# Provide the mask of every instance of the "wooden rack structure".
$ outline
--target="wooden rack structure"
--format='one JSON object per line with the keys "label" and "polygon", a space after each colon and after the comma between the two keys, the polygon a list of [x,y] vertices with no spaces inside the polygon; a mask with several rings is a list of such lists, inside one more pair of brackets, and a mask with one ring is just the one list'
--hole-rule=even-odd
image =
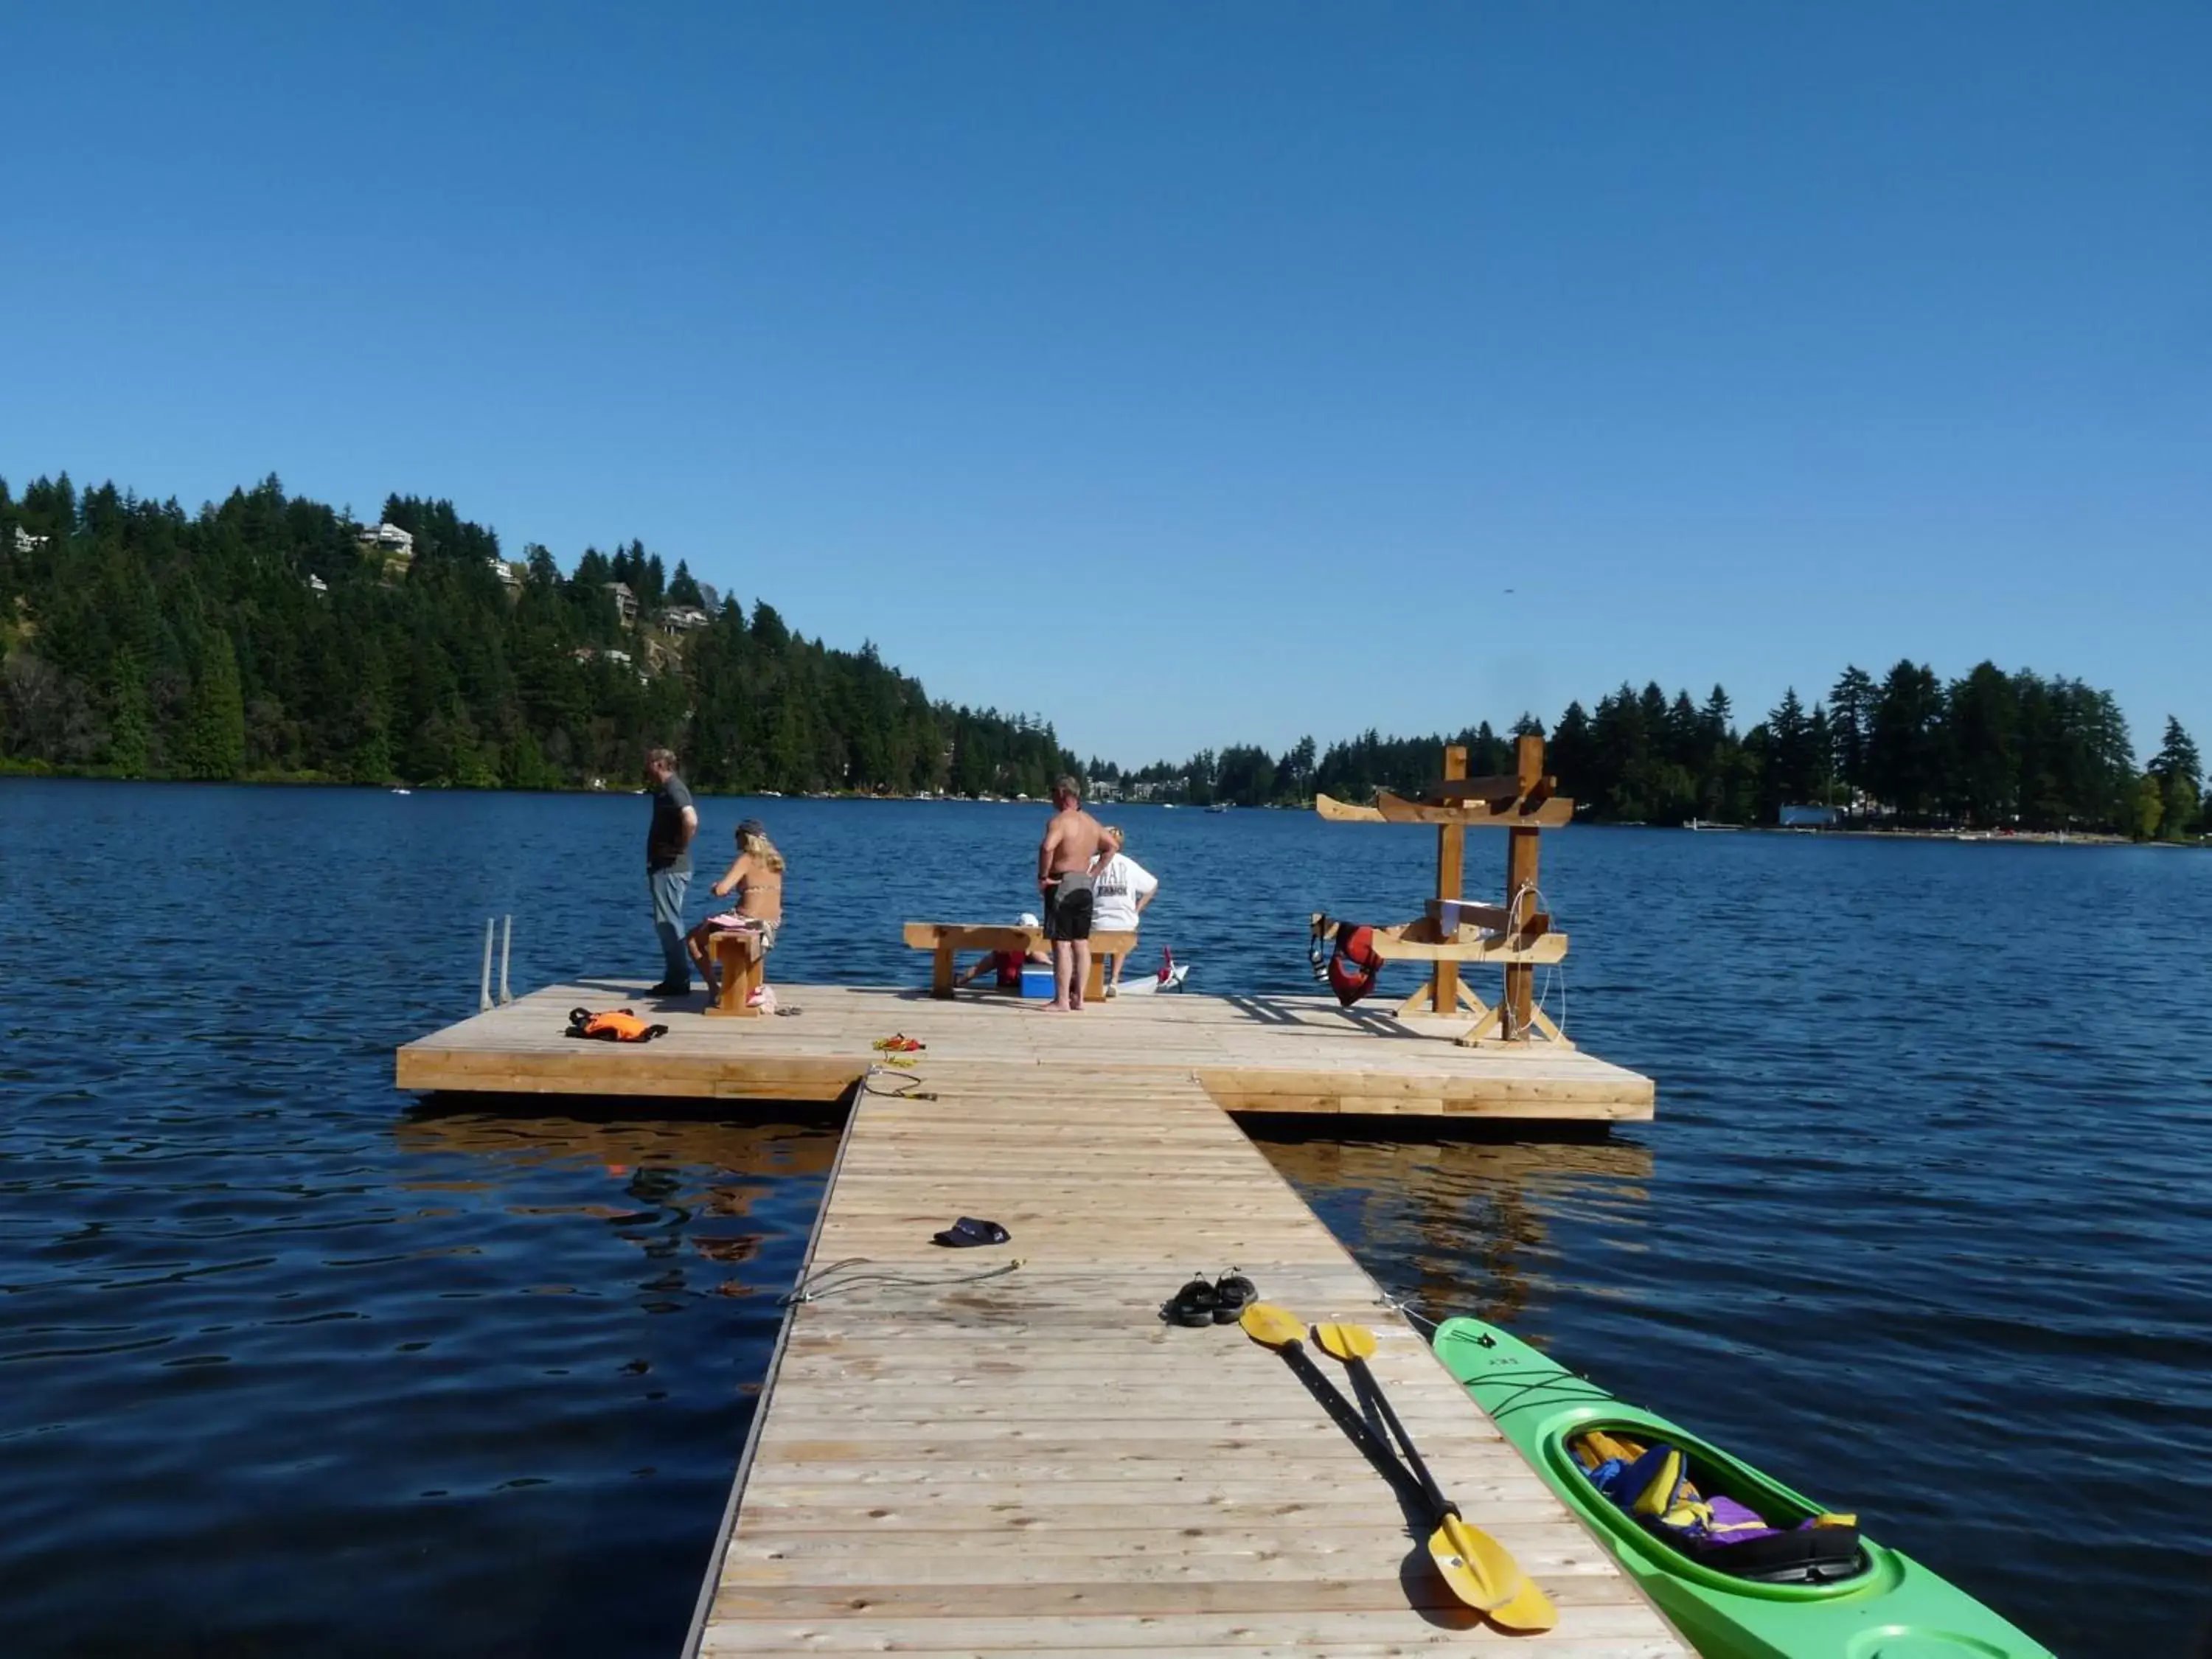
{"label": "wooden rack structure", "polygon": [[[1456,1041],[1470,1046],[1486,1041],[1527,1042],[1536,1038],[1564,1048],[1574,1047],[1533,997],[1534,968],[1563,960],[1569,939],[1537,906],[1540,832],[1571,823],[1575,803],[1556,793],[1557,780],[1543,771],[1544,742],[1539,736],[1517,738],[1514,774],[1469,778],[1465,746],[1444,748],[1443,773],[1416,801],[1382,790],[1373,806],[1359,806],[1317,794],[1315,811],[1326,821],[1435,824],[1438,839],[1436,891],[1423,916],[1404,924],[1372,928],[1373,949],[1382,960],[1416,960],[1431,963],[1431,977],[1396,1011],[1401,1017],[1423,1010],[1439,1016],[1471,1011],[1477,1023]],[[1502,828],[1509,831],[1504,904],[1469,903],[1464,900],[1463,837],[1468,828]],[[1504,993],[1496,1006],[1486,1005],[1461,983],[1461,966],[1481,963],[1504,968]],[[1339,927],[1316,916],[1316,927],[1323,939],[1332,938]]]}

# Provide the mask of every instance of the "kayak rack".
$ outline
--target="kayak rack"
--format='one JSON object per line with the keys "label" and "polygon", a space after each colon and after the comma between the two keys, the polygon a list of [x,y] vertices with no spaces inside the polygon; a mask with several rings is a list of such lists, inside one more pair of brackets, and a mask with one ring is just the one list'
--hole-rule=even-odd
{"label": "kayak rack", "polygon": [[[1446,745],[1440,775],[1415,799],[1379,790],[1375,805],[1361,806],[1317,794],[1315,811],[1327,822],[1432,824],[1437,830],[1436,890],[1421,916],[1406,923],[1368,929],[1373,953],[1382,959],[1429,962],[1431,977],[1396,1010],[1401,1018],[1419,1011],[1443,1017],[1472,1012],[1475,1023],[1456,1040],[1467,1046],[1491,1041],[1572,1048],[1564,1031],[1534,996],[1534,969],[1562,962],[1569,942],[1544,910],[1538,880],[1541,830],[1571,824],[1576,804],[1557,793],[1557,778],[1544,773],[1544,738],[1532,734],[1517,738],[1514,773],[1469,778],[1465,745]],[[1464,834],[1470,828],[1500,828],[1508,831],[1504,903],[1468,902],[1464,896]],[[1486,1004],[1461,981],[1463,966],[1502,967],[1504,988],[1497,1005]],[[1311,921],[1316,941],[1332,940],[1350,926],[1316,914]]]}

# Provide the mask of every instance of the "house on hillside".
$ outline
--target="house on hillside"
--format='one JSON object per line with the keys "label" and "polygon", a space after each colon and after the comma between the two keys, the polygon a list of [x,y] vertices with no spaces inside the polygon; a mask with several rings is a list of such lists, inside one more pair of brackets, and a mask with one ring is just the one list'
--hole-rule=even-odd
{"label": "house on hillside", "polygon": [[611,581],[603,585],[613,595],[620,622],[625,627],[635,627],[639,608],[635,593],[626,582]]}
{"label": "house on hillside", "polygon": [[401,554],[410,558],[414,550],[412,533],[390,523],[381,522],[373,526],[364,526],[356,531],[356,537],[357,543],[388,554]]}
{"label": "house on hillside", "polygon": [[663,630],[672,635],[678,635],[707,627],[710,621],[709,614],[704,610],[694,607],[671,607],[663,610],[659,616],[659,623]]}

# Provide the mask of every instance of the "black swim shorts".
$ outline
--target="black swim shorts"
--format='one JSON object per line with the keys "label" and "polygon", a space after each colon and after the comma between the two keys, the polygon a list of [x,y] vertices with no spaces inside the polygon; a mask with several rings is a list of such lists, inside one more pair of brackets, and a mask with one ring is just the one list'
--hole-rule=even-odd
{"label": "black swim shorts", "polygon": [[1044,896],[1043,929],[1047,939],[1054,940],[1087,940],[1091,934],[1094,898],[1092,878],[1086,872],[1071,872],[1054,878]]}

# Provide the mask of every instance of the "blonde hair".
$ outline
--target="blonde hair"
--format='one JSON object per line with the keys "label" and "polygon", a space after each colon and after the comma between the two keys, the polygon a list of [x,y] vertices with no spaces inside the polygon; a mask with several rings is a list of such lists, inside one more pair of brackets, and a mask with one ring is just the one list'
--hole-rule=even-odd
{"label": "blonde hair", "polygon": [[1102,826],[1102,834],[1111,838],[1118,853],[1126,843],[1126,836],[1119,825],[1109,825]]}
{"label": "blonde hair", "polygon": [[747,833],[740,830],[738,836],[739,849],[742,854],[753,857],[771,872],[781,873],[787,868],[784,857],[763,832]]}

